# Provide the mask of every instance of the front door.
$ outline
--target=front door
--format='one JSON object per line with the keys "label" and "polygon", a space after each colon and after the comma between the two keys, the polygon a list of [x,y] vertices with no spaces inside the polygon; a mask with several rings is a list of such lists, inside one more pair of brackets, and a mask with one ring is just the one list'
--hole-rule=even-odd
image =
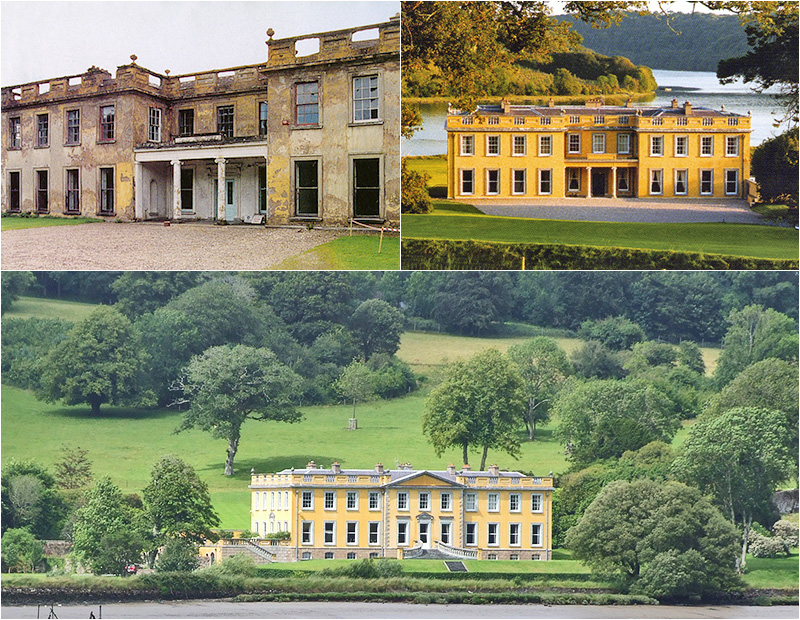
{"label": "front door", "polygon": [[[236,218],[235,197],[235,179],[225,179],[225,221],[232,221]],[[214,186],[213,201],[215,220],[218,213],[218,180],[214,178]]]}
{"label": "front door", "polygon": [[592,196],[597,197],[601,197],[606,195],[607,188],[606,187],[607,173],[603,170],[592,170],[592,177],[591,186]]}
{"label": "front door", "polygon": [[430,549],[430,523],[426,521],[421,521],[419,524],[419,539],[423,548],[426,549]]}

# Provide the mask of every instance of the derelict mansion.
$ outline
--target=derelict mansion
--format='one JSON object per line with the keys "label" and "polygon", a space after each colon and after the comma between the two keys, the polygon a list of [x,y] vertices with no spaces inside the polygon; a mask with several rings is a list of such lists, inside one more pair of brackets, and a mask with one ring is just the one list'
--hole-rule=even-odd
{"label": "derelict mansion", "polygon": [[[4,211],[111,217],[122,219],[221,220],[284,224],[299,223],[346,224],[351,218],[398,222],[400,210],[400,16],[387,22],[357,28],[275,40],[270,29],[266,63],[184,75],[159,74],[132,63],[118,67],[115,75],[93,66],[83,74],[2,88]],[[316,38],[319,50],[299,57],[296,42]]]}
{"label": "derelict mansion", "polygon": [[552,99],[547,106],[511,105],[506,99],[499,105],[480,105],[473,111],[449,110],[446,123],[447,137],[448,199],[596,198],[743,198],[750,171],[750,117],[726,111],[694,106],[674,100],[667,106],[634,106],[629,99],[626,105],[606,106],[601,99],[588,100],[584,106],[557,106]]}

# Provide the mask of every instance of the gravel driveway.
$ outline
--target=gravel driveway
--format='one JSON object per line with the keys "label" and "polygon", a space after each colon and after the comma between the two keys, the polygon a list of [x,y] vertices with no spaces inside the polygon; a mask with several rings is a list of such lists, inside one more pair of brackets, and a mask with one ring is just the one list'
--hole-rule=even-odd
{"label": "gravel driveway", "polygon": [[0,237],[3,270],[257,270],[274,268],[284,260],[347,233],[317,230],[247,226],[219,226],[211,224],[191,223],[167,226],[152,222],[148,223],[101,223],[55,226],[4,231]]}

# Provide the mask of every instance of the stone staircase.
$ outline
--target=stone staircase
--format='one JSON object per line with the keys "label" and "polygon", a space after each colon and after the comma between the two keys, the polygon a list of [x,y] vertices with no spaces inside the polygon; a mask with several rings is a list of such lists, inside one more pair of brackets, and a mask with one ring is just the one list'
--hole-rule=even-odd
{"label": "stone staircase", "polygon": [[414,559],[446,560],[452,560],[454,556],[445,553],[439,550],[435,549],[423,549],[419,555],[415,555]]}

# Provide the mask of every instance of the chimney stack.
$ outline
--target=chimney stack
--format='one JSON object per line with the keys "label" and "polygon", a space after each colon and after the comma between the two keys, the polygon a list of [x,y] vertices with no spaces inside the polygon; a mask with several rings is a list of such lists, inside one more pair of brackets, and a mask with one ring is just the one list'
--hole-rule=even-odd
{"label": "chimney stack", "polygon": [[313,469],[317,469],[317,466],[314,460],[310,460],[307,465],[307,469],[311,470]]}
{"label": "chimney stack", "polygon": [[447,470],[448,474],[453,475],[455,475],[455,467],[452,463],[448,465]]}
{"label": "chimney stack", "polygon": [[377,463],[375,467],[376,472],[379,474],[383,474],[384,472],[384,467],[382,463]]}
{"label": "chimney stack", "polygon": [[471,471],[471,467],[468,463],[463,465],[462,471],[467,471],[467,472]]}
{"label": "chimney stack", "polygon": [[501,101],[502,112],[507,114],[510,113],[510,101],[505,96]]}
{"label": "chimney stack", "polygon": [[628,97],[625,106],[627,108],[632,108],[633,106],[632,98],[630,97]]}
{"label": "chimney stack", "polygon": [[499,474],[499,469],[498,465],[494,464],[489,467],[489,473],[493,476],[498,476]]}
{"label": "chimney stack", "polygon": [[684,114],[687,116],[691,115],[692,111],[692,109],[691,105],[689,101],[684,102]]}
{"label": "chimney stack", "polygon": [[548,107],[553,108],[554,106],[554,100],[551,96],[548,101]]}
{"label": "chimney stack", "polygon": [[671,108],[676,109],[678,108],[678,101],[676,98],[672,98],[674,99],[671,102]]}
{"label": "chimney stack", "polygon": [[334,462],[331,467],[333,474],[341,474],[341,468],[339,463],[338,462]]}

